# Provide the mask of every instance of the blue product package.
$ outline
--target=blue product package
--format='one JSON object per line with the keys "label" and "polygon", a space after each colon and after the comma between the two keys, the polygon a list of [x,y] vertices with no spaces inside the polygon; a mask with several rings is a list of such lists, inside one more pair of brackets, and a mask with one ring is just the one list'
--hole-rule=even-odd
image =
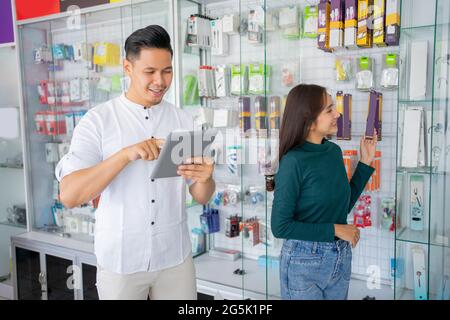
{"label": "blue product package", "polygon": [[62,44],[57,44],[53,46],[52,49],[53,56],[55,60],[61,60],[65,59],[65,46]]}
{"label": "blue product package", "polygon": [[208,216],[206,214],[202,214],[200,217],[200,221],[201,229],[204,233],[208,234],[210,233],[209,231]]}

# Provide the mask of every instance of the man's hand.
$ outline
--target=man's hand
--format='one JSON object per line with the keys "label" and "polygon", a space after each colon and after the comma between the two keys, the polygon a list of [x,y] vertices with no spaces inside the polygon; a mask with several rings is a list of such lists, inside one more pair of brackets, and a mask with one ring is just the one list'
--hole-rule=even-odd
{"label": "man's hand", "polygon": [[192,180],[194,182],[206,183],[211,179],[214,169],[214,163],[212,159],[208,157],[195,157],[187,160],[185,164],[178,166],[178,170],[177,173],[184,178]]}
{"label": "man's hand", "polygon": [[140,142],[134,145],[129,146],[121,150],[123,153],[130,162],[140,159],[149,161],[157,159],[159,155],[161,148],[165,141],[160,139],[151,139]]}

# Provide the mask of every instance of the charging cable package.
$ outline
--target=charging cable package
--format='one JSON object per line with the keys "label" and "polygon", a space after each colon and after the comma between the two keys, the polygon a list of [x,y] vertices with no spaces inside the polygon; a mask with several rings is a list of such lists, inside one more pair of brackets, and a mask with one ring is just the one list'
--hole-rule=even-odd
{"label": "charging cable package", "polygon": [[234,95],[246,95],[248,91],[248,81],[249,83],[248,74],[248,66],[240,65],[233,65],[231,68],[231,94]]}
{"label": "charging cable package", "polygon": [[381,79],[381,83],[380,83],[383,88],[390,89],[396,89],[398,86],[399,75],[398,62],[398,55],[394,53],[388,53],[383,55],[382,66]]}
{"label": "charging cable package", "polygon": [[347,81],[351,80],[352,76],[352,66],[353,62],[351,58],[349,57],[336,57],[335,62],[336,81]]}
{"label": "charging cable package", "polygon": [[219,65],[215,67],[215,74],[216,96],[218,97],[226,97],[230,95],[230,69],[228,66],[224,65]]}
{"label": "charging cable package", "polygon": [[279,15],[279,26],[283,31],[283,37],[294,40],[300,38],[301,32],[300,27],[300,23],[299,10],[297,6],[288,6],[290,7],[285,7],[280,10]]}
{"label": "charging cable package", "polygon": [[363,91],[369,91],[374,88],[374,68],[373,59],[366,56],[361,56],[357,61],[356,85],[356,89]]}
{"label": "charging cable package", "polygon": [[248,90],[249,94],[255,94],[255,95],[267,93],[269,92],[270,84],[270,66],[261,63],[257,64],[250,64],[249,69],[249,88]]}
{"label": "charging cable package", "polygon": [[310,38],[314,39],[317,38],[318,18],[318,6],[316,5],[310,5],[312,6],[307,6],[304,8],[303,17],[303,37],[306,38]]}

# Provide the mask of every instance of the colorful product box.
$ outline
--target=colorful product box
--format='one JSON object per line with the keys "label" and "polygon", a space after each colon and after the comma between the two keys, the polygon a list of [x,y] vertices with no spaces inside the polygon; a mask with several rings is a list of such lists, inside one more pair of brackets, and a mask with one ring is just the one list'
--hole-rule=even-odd
{"label": "colorful product box", "polygon": [[373,28],[372,26],[373,22],[372,18],[372,13],[373,0],[358,0],[358,23],[357,44],[358,46],[368,48],[372,47],[372,38]]}
{"label": "colorful product box", "polygon": [[318,16],[318,48],[325,51],[329,52],[331,51],[330,46],[330,11],[331,9],[329,0],[321,0],[318,6],[319,13]]}
{"label": "colorful product box", "polygon": [[118,45],[111,43],[105,42],[101,42],[94,45],[94,61],[93,59],[95,65],[106,66],[112,66],[120,64],[120,49]]}
{"label": "colorful product box", "polygon": [[400,0],[386,0],[386,35],[385,40],[387,45],[391,46],[395,46],[399,45],[400,33]]}
{"label": "colorful product box", "polygon": [[338,130],[337,133],[337,140],[351,140],[351,123],[352,101],[352,94],[344,94],[339,90],[336,97],[336,110],[341,114],[337,121]]}
{"label": "colorful product box", "polygon": [[330,48],[335,49],[342,48],[344,44],[344,31],[345,9],[345,0],[331,0],[330,23]]}
{"label": "colorful product box", "polygon": [[382,121],[382,94],[373,90],[370,92],[368,112],[366,127],[365,138],[372,138],[374,130],[375,128],[377,132],[378,140],[381,141]]}
{"label": "colorful product box", "polygon": [[358,155],[357,150],[344,150],[343,152],[343,156],[344,164],[346,171],[349,182],[350,181],[356,168],[356,166],[358,162]]}
{"label": "colorful product box", "polygon": [[374,44],[380,47],[386,46],[385,37],[385,0],[374,0],[374,10],[373,8],[374,16],[374,20],[373,40],[373,44]]}
{"label": "colorful product box", "polygon": [[344,46],[349,49],[353,49],[357,48],[357,35],[358,15],[357,17],[358,11],[358,0],[346,0],[345,5],[345,15]]}

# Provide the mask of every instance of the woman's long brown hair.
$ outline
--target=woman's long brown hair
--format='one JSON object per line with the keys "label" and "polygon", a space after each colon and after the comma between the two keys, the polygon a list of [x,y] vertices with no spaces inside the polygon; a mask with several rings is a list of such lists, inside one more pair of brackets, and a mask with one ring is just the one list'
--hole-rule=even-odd
{"label": "woman's long brown hair", "polygon": [[317,118],[324,108],[324,99],[326,99],[326,88],[316,85],[299,84],[290,91],[287,97],[280,133],[279,159],[281,160],[283,156],[296,146],[301,145],[305,142],[312,124]]}

